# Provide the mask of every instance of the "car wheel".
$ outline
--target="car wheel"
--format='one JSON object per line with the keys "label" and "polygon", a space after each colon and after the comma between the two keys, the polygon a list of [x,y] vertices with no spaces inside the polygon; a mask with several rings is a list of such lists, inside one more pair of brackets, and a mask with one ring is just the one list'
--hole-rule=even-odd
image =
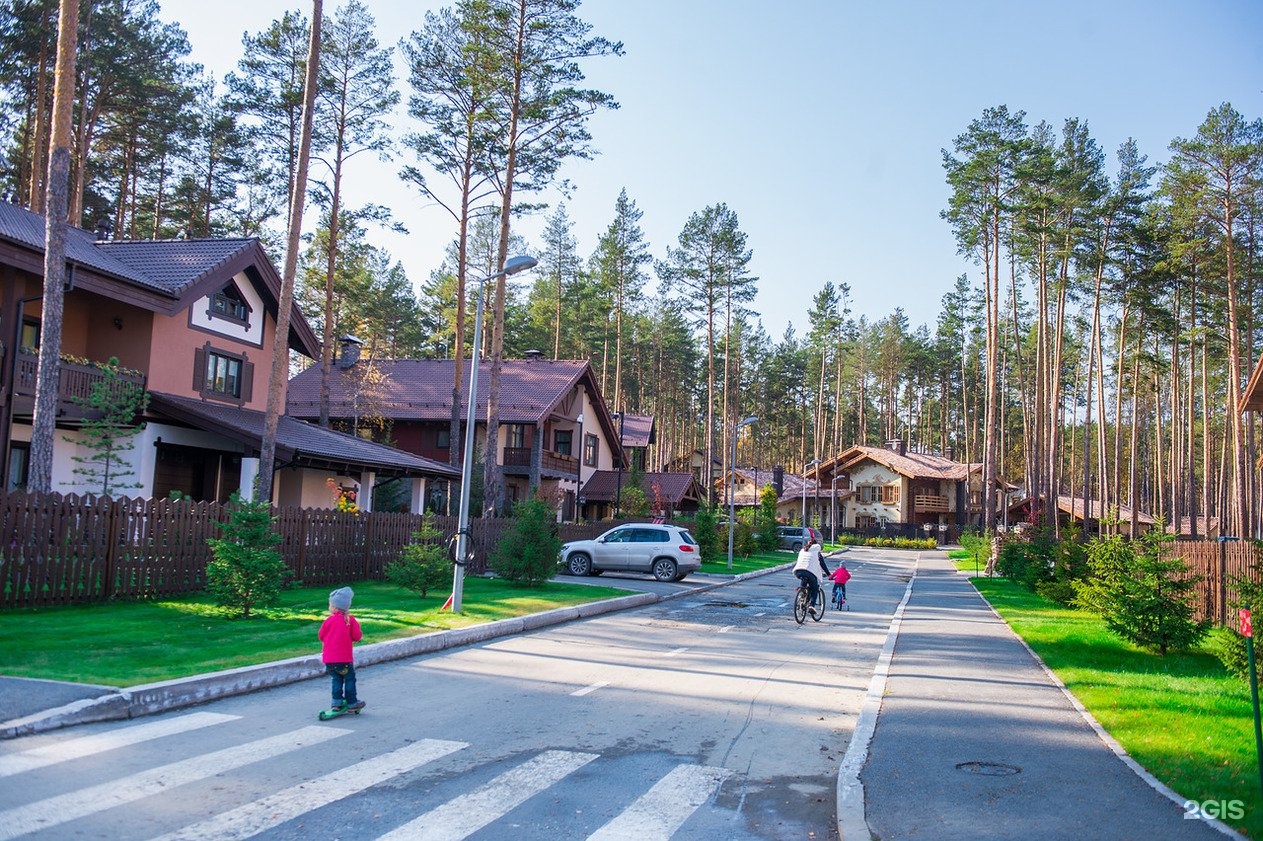
{"label": "car wheel", "polygon": [[652,570],[655,578],[659,581],[667,582],[674,580],[678,572],[678,568],[676,562],[668,558],[658,558],[653,563]]}
{"label": "car wheel", "polygon": [[570,574],[577,576],[588,576],[592,574],[592,563],[590,557],[583,553],[575,553],[568,557],[567,568]]}
{"label": "car wheel", "polygon": [[801,551],[802,547],[802,542],[795,542],[791,547],[792,551],[796,552]]}

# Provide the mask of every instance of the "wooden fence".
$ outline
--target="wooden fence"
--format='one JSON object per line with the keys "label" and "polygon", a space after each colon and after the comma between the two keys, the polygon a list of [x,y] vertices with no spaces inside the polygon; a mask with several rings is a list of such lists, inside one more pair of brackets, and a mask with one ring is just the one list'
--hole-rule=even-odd
{"label": "wooden fence", "polygon": [[[121,597],[150,598],[204,590],[206,565],[212,556],[206,539],[219,535],[218,524],[228,520],[228,506],[206,502],[130,499],[16,492],[0,498],[0,608],[70,604]],[[276,530],[282,537],[281,552],[295,579],[305,585],[340,585],[352,580],[384,580],[386,566],[400,555],[420,526],[421,515],[371,512],[351,513],[325,509],[275,509]],[[506,519],[473,519],[470,524],[473,558],[467,568],[472,575],[486,572],[488,556],[513,523]],[[562,541],[593,538],[617,524],[607,521],[558,526]],[[457,530],[457,517],[435,516],[445,546]]]}
{"label": "wooden fence", "polygon": [[[1235,578],[1248,578],[1259,559],[1255,544],[1250,541],[1210,541],[1179,540],[1166,544],[1164,556],[1181,557],[1188,565],[1191,575],[1200,577],[1196,591],[1197,618],[1209,618],[1217,624],[1235,626],[1236,617],[1229,615],[1229,603],[1237,597],[1231,582]],[[1261,604],[1256,610],[1263,609]]]}

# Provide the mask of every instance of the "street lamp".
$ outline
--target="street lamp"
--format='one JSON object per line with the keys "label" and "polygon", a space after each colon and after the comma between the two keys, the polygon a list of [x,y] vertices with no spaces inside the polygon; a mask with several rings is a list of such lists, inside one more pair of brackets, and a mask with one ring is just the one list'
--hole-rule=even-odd
{"label": "street lamp", "polygon": [[619,424],[619,458],[617,474],[615,507],[614,518],[621,519],[621,488],[623,469],[623,465],[625,454],[623,447],[624,415],[622,411],[614,412],[614,416],[618,418]]}
{"label": "street lamp", "polygon": [[836,487],[838,476],[835,463],[835,468],[831,480],[831,517],[832,535],[831,542],[836,545],[837,513]]}
{"label": "street lamp", "polygon": [[756,422],[758,418],[754,416],[750,416],[739,422],[734,430],[732,452],[732,459],[730,463],[731,473],[731,478],[728,484],[729,512],[728,523],[728,536],[727,567],[730,571],[733,567],[734,518],[735,498],[736,458],[737,440],[741,429]]}
{"label": "street lamp", "polygon": [[580,413],[576,418],[578,426],[578,442],[572,442],[572,450],[576,456],[576,487],[575,491],[576,503],[574,521],[577,525],[580,519],[582,504],[579,498],[579,493],[582,487],[582,482],[583,432],[584,414]]}
{"label": "street lamp", "polygon": [[467,561],[470,548],[469,519],[470,487],[472,482],[474,441],[476,421],[475,417],[485,291],[485,284],[489,281],[512,275],[537,265],[537,259],[529,256],[517,256],[508,259],[501,271],[483,278],[479,283],[474,333],[472,346],[464,454],[462,471],[461,490],[451,606],[453,613],[461,612],[463,589],[464,566]]}
{"label": "street lamp", "polygon": [[[802,497],[802,525],[805,530],[808,526],[807,517],[806,475],[807,477],[808,468],[821,464],[821,460],[817,458],[806,464],[803,469],[802,480],[803,484],[801,489]],[[806,540],[806,534],[804,534],[804,543]]]}

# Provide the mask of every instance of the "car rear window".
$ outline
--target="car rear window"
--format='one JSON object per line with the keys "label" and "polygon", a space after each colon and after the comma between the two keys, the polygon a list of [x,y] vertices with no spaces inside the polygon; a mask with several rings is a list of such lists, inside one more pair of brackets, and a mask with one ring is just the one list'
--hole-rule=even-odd
{"label": "car rear window", "polygon": [[681,530],[680,533],[681,540],[685,543],[691,545],[697,545],[696,541],[689,531],[685,530]]}

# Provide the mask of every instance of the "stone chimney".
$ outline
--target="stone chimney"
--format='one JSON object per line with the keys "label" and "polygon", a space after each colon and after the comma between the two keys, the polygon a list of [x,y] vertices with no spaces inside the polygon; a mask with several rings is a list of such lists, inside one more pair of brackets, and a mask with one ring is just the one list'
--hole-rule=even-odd
{"label": "stone chimney", "polygon": [[782,465],[775,465],[773,468],[773,484],[778,497],[784,494],[784,469]]}
{"label": "stone chimney", "polygon": [[340,351],[337,363],[338,367],[344,369],[348,369],[352,367],[357,363],[359,359],[362,341],[352,335],[348,334],[341,337]]}
{"label": "stone chimney", "polygon": [[891,439],[886,442],[886,448],[901,456],[906,455],[906,446],[905,441],[901,438],[897,439]]}
{"label": "stone chimney", "polygon": [[102,218],[96,223],[95,230],[95,238],[97,242],[111,241],[112,237],[112,224],[108,219]]}
{"label": "stone chimney", "polygon": [[524,351],[523,356],[525,360],[530,361],[540,360],[543,356],[543,351],[536,349],[531,349]]}
{"label": "stone chimney", "polygon": [[944,458],[950,461],[954,461],[954,447],[949,446],[944,449]]}

